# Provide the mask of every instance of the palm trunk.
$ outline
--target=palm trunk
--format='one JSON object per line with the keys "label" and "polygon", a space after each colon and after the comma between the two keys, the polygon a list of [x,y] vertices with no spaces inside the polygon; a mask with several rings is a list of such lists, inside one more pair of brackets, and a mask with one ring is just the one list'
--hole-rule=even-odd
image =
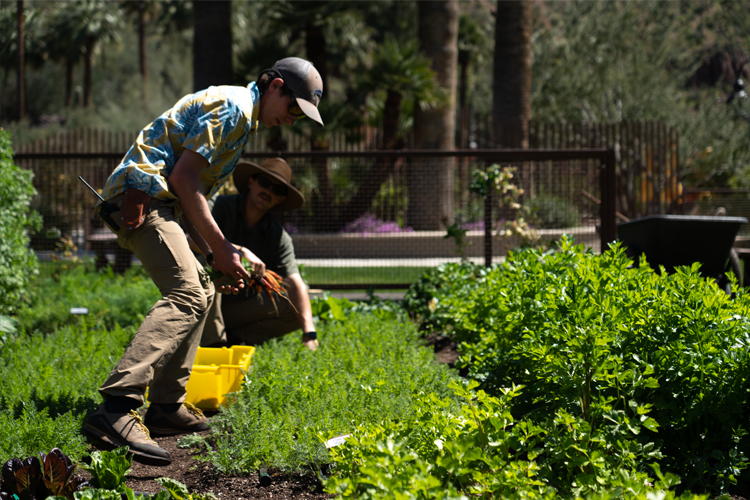
{"label": "palm trunk", "polygon": [[90,107],[92,100],[92,69],[94,52],[96,41],[93,37],[89,37],[86,42],[84,61],[83,95],[83,107]]}
{"label": "palm trunk", "polygon": [[[378,158],[373,166],[369,168],[360,183],[356,193],[347,205],[341,216],[340,224],[343,225],[356,219],[370,210],[373,200],[379,191],[382,185],[394,172],[397,162],[395,158]],[[398,123],[401,112],[402,94],[390,89],[387,94],[383,115],[383,142],[380,149],[393,150],[403,148],[403,141],[398,135]]]}
{"label": "palm trunk", "polygon": [[[420,49],[431,61],[439,84],[447,94],[447,101],[440,107],[427,110],[416,109],[414,125],[415,147],[419,149],[455,150],[455,125],[458,27],[458,0],[418,1],[418,32]],[[408,208],[408,223],[415,229],[434,230],[452,224],[454,216],[454,201],[453,197],[455,158],[438,158],[412,164],[407,171],[409,191]]]}
{"label": "palm trunk", "polygon": [[148,77],[147,66],[146,41],[145,29],[146,19],[146,7],[145,2],[140,1],[137,16],[139,67],[142,83],[142,92],[144,100],[145,101],[147,97],[147,81]]}
{"label": "palm trunk", "polygon": [[193,63],[193,82],[194,90],[200,90],[212,85],[222,85],[232,83],[233,74],[232,65],[231,0],[194,0],[193,5],[194,14]]}
{"label": "palm trunk", "polygon": [[497,2],[493,85],[493,119],[494,141],[499,147],[514,148],[528,148],[528,124],[531,113],[531,4],[529,0],[504,0]]}
{"label": "palm trunk", "polygon": [[[311,202],[315,216],[314,227],[320,231],[329,231],[335,228],[337,215],[334,211],[333,198],[333,191],[330,176],[328,158],[322,157],[312,158],[312,165],[317,181],[317,191]],[[313,63],[320,74],[325,86],[328,81],[327,54],[326,40],[322,25],[314,20],[314,18],[310,18],[305,27],[305,45],[307,58]],[[314,151],[328,151],[330,147],[328,136],[324,128],[314,127],[311,129],[310,148]]]}
{"label": "palm trunk", "polygon": [[17,3],[17,89],[18,115],[19,120],[26,118],[26,93],[25,70],[25,27],[24,4],[23,0],[18,0]]}
{"label": "palm trunk", "polygon": [[72,91],[73,86],[74,64],[74,60],[70,57],[66,57],[65,62],[65,106],[69,108],[72,104]]}

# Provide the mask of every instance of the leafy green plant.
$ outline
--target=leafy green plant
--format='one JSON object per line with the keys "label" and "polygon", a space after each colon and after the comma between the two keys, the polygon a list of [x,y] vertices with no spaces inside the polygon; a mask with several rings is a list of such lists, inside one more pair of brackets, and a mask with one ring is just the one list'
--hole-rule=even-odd
{"label": "leafy green plant", "polygon": [[90,454],[90,462],[84,468],[91,473],[92,477],[91,482],[92,486],[102,489],[117,490],[123,486],[125,482],[125,478],[131,469],[132,460],[126,447],[122,447],[111,451],[95,451]]}
{"label": "leafy green plant", "polygon": [[156,494],[153,500],[217,500],[215,495],[208,493],[191,493],[187,487],[182,483],[176,480],[169,478],[158,478],[157,481],[165,490]]}
{"label": "leafy green plant", "polygon": [[30,202],[35,193],[32,183],[32,173],[15,165],[13,161],[13,153],[8,133],[0,128],[0,208],[0,280],[0,314],[12,314],[19,310],[27,302],[29,282],[37,272],[37,258],[29,246],[28,231],[38,226],[40,218],[30,209]]}
{"label": "leafy green plant", "polygon": [[234,403],[224,409],[212,421],[214,449],[207,456],[221,470],[227,472],[249,472],[262,467],[289,470],[318,469],[329,460],[319,435],[329,438],[350,432],[359,424],[401,419],[415,411],[419,395],[425,393],[447,394],[446,383],[455,376],[446,367],[435,363],[430,349],[420,345],[418,331],[402,316],[379,317],[374,314],[355,313],[353,308],[348,311],[345,321],[327,321],[320,325],[321,348],[314,353],[302,348],[296,338],[286,337],[261,345],[254,354],[252,369]]}
{"label": "leafy green plant", "polygon": [[[557,426],[543,427],[527,419],[516,420],[511,413],[512,402],[523,390],[519,387],[505,389],[495,398],[478,389],[476,381],[465,385],[452,384],[453,398],[440,398],[434,395],[425,395],[415,413],[400,421],[362,425],[341,445],[331,449],[334,471],[325,481],[326,491],[346,497],[367,498],[398,497],[421,498],[558,498],[562,497],[587,498],[599,496],[603,498],[675,498],[674,488],[680,480],[655,468],[653,478],[638,469],[634,457],[624,460],[622,455],[612,452],[612,444],[581,420],[563,413],[556,417]],[[683,498],[705,498],[685,494]]]}
{"label": "leafy green plant", "polygon": [[562,425],[554,419],[570,415],[584,423],[577,432],[592,432],[609,443],[630,443],[616,454],[638,456],[643,465],[655,458],[657,449],[664,455],[659,462],[664,470],[681,476],[687,488],[718,492],[730,489],[747,463],[745,410],[748,402],[750,359],[746,346],[750,328],[750,300],[742,289],[733,299],[698,274],[698,266],[679,269],[674,275],[657,274],[645,262],[635,268],[619,244],[598,256],[564,238],[553,251],[528,250],[512,253],[506,261],[466,285],[467,279],[453,276],[448,287],[438,290],[425,324],[436,323],[459,342],[459,367],[493,393],[513,384],[524,385],[524,392],[512,402],[514,414],[529,418],[546,429]]}
{"label": "leafy green plant", "polygon": [[404,308],[412,318],[418,322],[421,328],[437,330],[442,328],[452,321],[452,315],[443,318],[438,310],[438,303],[445,297],[462,287],[473,288],[477,284],[479,279],[486,271],[486,267],[467,261],[459,263],[448,263],[442,264],[426,272],[406,291],[402,303]]}
{"label": "leafy green plant", "polygon": [[510,214],[509,218],[504,222],[498,230],[500,235],[506,237],[517,236],[521,238],[523,243],[529,243],[538,239],[538,234],[530,228],[523,216],[523,207],[520,200],[525,191],[514,182],[517,171],[515,167],[494,164],[482,169],[476,169],[472,171],[472,177],[469,189],[472,193],[484,197],[491,195],[495,197],[495,205],[505,214]]}
{"label": "leafy green plant", "polygon": [[530,199],[525,205],[525,209],[529,215],[529,223],[540,228],[563,228],[575,226],[579,224],[581,219],[580,213],[574,204],[567,200],[557,196],[549,195],[539,195]]}
{"label": "leafy green plant", "polygon": [[39,457],[33,456],[24,459],[12,458],[5,463],[2,468],[2,478],[0,490],[0,498],[29,498],[29,499],[50,497],[72,499],[74,494],[84,483],[84,479],[74,474],[75,466],[67,456],[58,448],[53,448],[49,454],[40,453]]}
{"label": "leafy green plant", "polygon": [[93,475],[90,482],[91,488],[76,492],[74,500],[119,500],[124,499],[133,500],[137,499],[148,500],[216,500],[215,495],[208,493],[191,493],[185,484],[173,479],[164,477],[155,479],[164,489],[153,495],[136,494],[125,483],[126,476],[130,472],[132,464],[132,457],[125,446],[111,451],[96,451],[91,454],[89,464],[84,467]]}

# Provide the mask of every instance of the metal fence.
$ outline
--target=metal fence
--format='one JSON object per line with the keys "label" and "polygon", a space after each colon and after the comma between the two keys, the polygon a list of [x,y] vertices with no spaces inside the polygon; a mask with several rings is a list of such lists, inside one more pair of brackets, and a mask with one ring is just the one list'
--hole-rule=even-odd
{"label": "metal fence", "polygon": [[[468,259],[489,263],[523,241],[518,237],[499,235],[504,224],[519,215],[515,209],[499,203],[497,195],[481,196],[468,189],[475,171],[482,171],[492,164],[513,165],[516,173],[513,182],[524,190],[519,199],[526,210],[523,214],[541,240],[557,239],[564,232],[596,250],[615,238],[615,153],[604,149],[571,150],[339,151],[300,151],[283,153],[294,169],[295,181],[308,199],[304,207],[285,216],[283,222],[292,235],[298,260],[308,269],[318,269],[310,286],[325,288],[363,288],[351,274],[351,268],[366,269],[374,274],[366,288],[400,288],[409,284],[408,270],[433,266],[441,262]],[[44,229],[31,240],[37,251],[53,251],[63,237],[81,249],[101,248],[102,227],[91,212],[96,200],[78,180],[80,174],[96,187],[101,187],[122,153],[21,152],[16,155],[16,163],[33,171],[38,194],[33,205],[44,217]],[[278,154],[269,151],[247,156],[253,161]],[[446,232],[446,225],[455,229],[451,238]],[[425,198],[424,193],[439,193]],[[413,201],[422,194],[420,203]]]}

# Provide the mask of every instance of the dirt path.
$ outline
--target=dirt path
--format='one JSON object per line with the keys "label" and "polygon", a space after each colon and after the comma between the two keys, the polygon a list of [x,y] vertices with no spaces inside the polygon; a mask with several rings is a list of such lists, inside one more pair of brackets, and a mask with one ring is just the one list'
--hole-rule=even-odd
{"label": "dirt path", "polygon": [[296,475],[283,475],[270,472],[270,484],[261,485],[257,473],[250,476],[229,476],[219,473],[211,464],[194,459],[193,450],[177,448],[178,437],[158,437],[154,439],[173,456],[173,461],[169,466],[157,467],[134,462],[130,473],[126,479],[126,485],[137,492],[154,494],[162,488],[155,480],[161,477],[168,477],[179,481],[187,485],[191,492],[212,493],[220,499],[242,500],[259,499],[324,499],[332,497],[322,492],[316,478]]}

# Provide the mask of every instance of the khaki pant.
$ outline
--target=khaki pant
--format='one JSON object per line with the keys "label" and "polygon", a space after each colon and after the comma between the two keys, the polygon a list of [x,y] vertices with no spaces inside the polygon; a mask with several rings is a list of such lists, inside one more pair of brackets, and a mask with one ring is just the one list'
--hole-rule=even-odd
{"label": "khaki pant", "polygon": [[[196,353],[207,312],[214,301],[214,288],[206,272],[190,250],[186,236],[175,216],[175,204],[152,200],[151,207],[143,225],[132,231],[121,229],[118,233],[118,243],[135,254],[162,294],[162,298],[153,305],[119,362],[99,390],[103,396],[124,396],[138,399],[142,404],[146,388],[149,387],[149,401],[156,403],[177,403],[185,401],[185,389]],[[112,217],[119,222],[119,213],[115,212]]]}
{"label": "khaki pant", "polygon": [[206,322],[201,342],[202,347],[225,343],[229,344],[258,345],[270,339],[282,336],[300,327],[299,319],[296,311],[289,301],[278,296],[273,304],[265,294],[261,297],[226,296],[217,293]]}

